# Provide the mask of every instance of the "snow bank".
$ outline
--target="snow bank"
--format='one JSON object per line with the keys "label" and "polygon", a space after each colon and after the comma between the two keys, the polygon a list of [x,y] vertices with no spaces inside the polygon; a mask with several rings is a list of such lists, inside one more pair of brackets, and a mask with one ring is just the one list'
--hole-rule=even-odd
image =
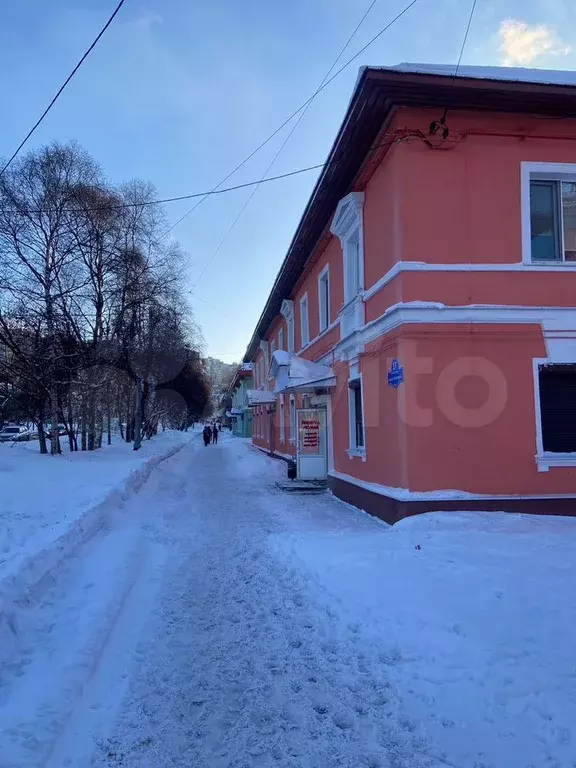
{"label": "snow bank", "polygon": [[119,504],[139,489],[159,463],[178,451],[191,440],[192,434],[170,431],[144,442],[140,451],[134,452],[131,445],[120,442],[95,452],[80,452],[57,457],[41,456],[34,444],[0,447],[0,476],[2,480],[2,502],[0,507],[0,658],[9,654],[17,628],[15,604],[25,599],[31,591],[104,524],[108,509]]}
{"label": "snow bank", "polygon": [[576,662],[573,654],[576,641],[576,591],[574,587],[576,519],[490,513],[436,513],[409,518],[392,527],[367,524],[366,518],[341,505],[341,518],[349,516],[347,531],[336,521],[324,530],[294,521],[300,529],[271,540],[277,556],[302,568],[320,587],[318,595],[345,621],[359,625],[366,645],[381,650],[402,699],[407,716],[424,724],[424,732],[440,762],[464,768],[572,766],[576,739]]}

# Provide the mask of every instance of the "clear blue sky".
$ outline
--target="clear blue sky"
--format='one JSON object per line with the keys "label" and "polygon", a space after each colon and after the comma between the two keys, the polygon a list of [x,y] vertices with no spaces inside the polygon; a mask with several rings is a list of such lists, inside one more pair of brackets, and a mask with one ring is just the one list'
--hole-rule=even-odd
{"label": "clear blue sky", "polygon": [[[99,162],[112,182],[138,177],[154,183],[161,198],[207,189],[215,185],[313,92],[371,0],[291,0],[287,2],[223,0],[196,3],[191,0],[128,0],[108,32],[28,145],[30,149],[50,140],[78,140]],[[312,173],[262,186],[231,235],[199,283],[191,299],[210,354],[229,362],[242,356],[317,175]],[[14,150],[115,6],[116,0],[21,0],[3,5],[0,32],[0,65],[3,109],[0,124],[0,155],[7,156]],[[272,170],[274,174],[323,161],[341,121],[361,64],[386,65],[403,61],[447,63],[456,62],[471,4],[468,0],[421,0],[317,98]],[[463,62],[470,64],[510,64],[576,70],[576,4],[571,0],[479,0]],[[251,190],[244,190],[210,199],[173,231],[188,254],[188,282],[192,286]],[[408,0],[378,0],[345,57],[351,56],[406,4]],[[233,184],[259,177],[284,137],[280,135],[232,179]],[[177,202],[167,208],[170,223],[177,220],[191,205]]]}

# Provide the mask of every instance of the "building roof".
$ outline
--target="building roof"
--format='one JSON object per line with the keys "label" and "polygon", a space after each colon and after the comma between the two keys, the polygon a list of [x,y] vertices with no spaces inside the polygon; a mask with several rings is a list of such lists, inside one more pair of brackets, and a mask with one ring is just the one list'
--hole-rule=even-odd
{"label": "building roof", "polygon": [[365,165],[368,155],[396,107],[435,108],[441,113],[444,109],[528,114],[576,118],[576,72],[497,67],[460,67],[457,78],[453,75],[454,67],[407,63],[388,68],[361,67],[356,86],[342,124],[309,200],[246,351],[245,360],[253,359],[260,340],[278,313],[283,299],[290,297],[307,261],[327,229],[338,202],[353,189]]}
{"label": "building roof", "polygon": [[271,372],[276,381],[276,393],[303,391],[310,391],[316,388],[326,388],[335,386],[336,382],[335,374],[331,367],[323,365],[284,351],[275,351],[272,357]]}
{"label": "building roof", "polygon": [[274,393],[267,390],[251,389],[246,391],[247,403],[249,407],[272,404],[276,402],[276,397]]}

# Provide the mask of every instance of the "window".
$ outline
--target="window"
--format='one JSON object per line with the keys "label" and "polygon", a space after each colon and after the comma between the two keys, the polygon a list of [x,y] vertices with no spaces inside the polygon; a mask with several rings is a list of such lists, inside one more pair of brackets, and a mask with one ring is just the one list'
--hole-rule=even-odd
{"label": "window", "polygon": [[[270,344],[270,360],[272,361],[273,356],[276,348],[276,344],[275,340],[272,340]],[[270,371],[270,366],[268,372],[268,378],[271,378]]]}
{"label": "window", "polygon": [[537,262],[576,262],[576,182],[557,179],[530,178],[530,232],[531,260]]}
{"label": "window", "polygon": [[285,411],[284,400],[282,395],[280,395],[279,414],[279,439],[281,443],[285,443]]}
{"label": "window", "polygon": [[329,268],[327,265],[319,275],[318,282],[319,304],[319,328],[321,332],[330,326],[330,303],[329,280]]}
{"label": "window", "polygon": [[343,255],[344,304],[346,305],[354,301],[362,291],[364,283],[363,266],[363,210],[364,194],[360,192],[352,192],[341,200],[338,205],[330,228],[332,233],[340,239]]}
{"label": "window", "polygon": [[558,453],[576,453],[576,364],[553,364],[540,366],[538,373],[540,396],[540,413],[542,433],[542,447],[545,452]]}
{"label": "window", "polygon": [[295,400],[293,394],[290,397],[290,410],[289,415],[290,419],[289,428],[289,436],[290,442],[294,442],[296,433],[296,415]]}
{"label": "window", "polygon": [[308,297],[306,293],[300,300],[300,312],[301,334],[301,347],[306,346],[309,342],[309,325],[308,302]]}
{"label": "window", "polygon": [[[285,299],[282,303],[281,310],[282,315],[286,321],[288,338],[287,339],[287,351],[293,354],[295,345],[294,340],[294,304],[292,300]],[[284,348],[283,339],[282,340],[282,348]]]}
{"label": "window", "polygon": [[278,336],[278,349],[280,350],[284,350],[284,329],[280,328]]}
{"label": "window", "polygon": [[349,381],[349,397],[350,419],[350,447],[352,451],[363,452],[365,445],[362,399],[362,389],[361,378],[356,378]]}
{"label": "window", "polygon": [[360,290],[360,232],[357,230],[347,241],[344,248],[344,264],[345,270],[344,283],[345,303],[347,303],[356,297]]}

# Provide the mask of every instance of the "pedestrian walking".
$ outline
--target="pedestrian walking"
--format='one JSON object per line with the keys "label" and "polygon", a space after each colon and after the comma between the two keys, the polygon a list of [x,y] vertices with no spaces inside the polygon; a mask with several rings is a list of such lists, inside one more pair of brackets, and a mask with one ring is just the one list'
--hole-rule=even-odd
{"label": "pedestrian walking", "polygon": [[212,432],[212,442],[217,445],[218,439],[218,428],[216,424],[214,424]]}
{"label": "pedestrian walking", "polygon": [[205,446],[207,446],[210,444],[212,432],[210,425],[206,424],[204,427],[203,432],[203,438]]}

